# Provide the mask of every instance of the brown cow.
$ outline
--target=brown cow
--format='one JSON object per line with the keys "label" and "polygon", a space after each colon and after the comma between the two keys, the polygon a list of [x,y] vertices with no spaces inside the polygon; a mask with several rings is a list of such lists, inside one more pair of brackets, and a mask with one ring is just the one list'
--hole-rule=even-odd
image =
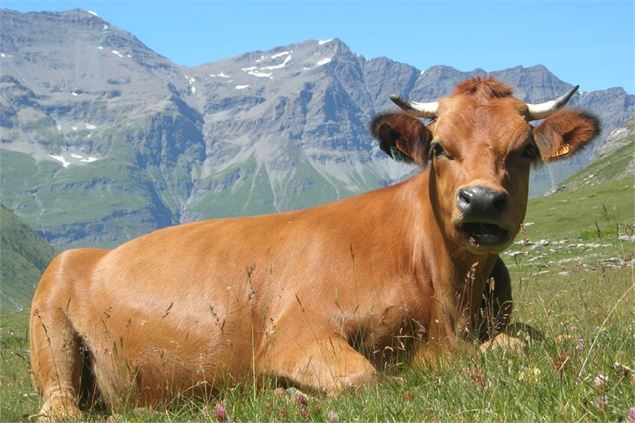
{"label": "brown cow", "polygon": [[[82,249],[66,251],[54,259],[44,274],[33,299],[30,328],[33,381],[43,399],[41,416],[52,418],[79,414],[80,405],[93,399],[96,391],[111,412],[123,406],[159,406],[176,393],[206,394],[216,387],[267,374],[309,389],[332,393],[373,380],[377,368],[391,364],[395,350],[416,361],[426,361],[443,351],[473,347],[473,336],[493,334],[480,328],[482,310],[489,306],[482,298],[491,275],[495,280],[494,305],[503,315],[485,323],[503,329],[511,312],[511,289],[506,268],[498,256],[512,242],[525,216],[530,164],[571,155],[596,135],[599,126],[594,118],[582,112],[559,110],[576,89],[558,99],[541,105],[528,105],[512,97],[510,88],[494,79],[473,79],[459,84],[451,95],[431,104],[392,99],[407,111],[377,116],[370,127],[382,149],[395,158],[419,164],[424,170],[407,181],[386,188],[311,209],[254,217],[206,221],[165,228],[128,242],[113,250]],[[545,118],[535,129],[527,121]],[[425,126],[417,117],[435,118]]]}

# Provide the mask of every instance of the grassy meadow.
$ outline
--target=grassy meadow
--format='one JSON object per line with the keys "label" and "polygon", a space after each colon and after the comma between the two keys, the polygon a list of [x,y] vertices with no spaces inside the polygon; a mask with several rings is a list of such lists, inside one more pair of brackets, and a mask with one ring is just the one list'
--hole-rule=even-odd
{"label": "grassy meadow", "polygon": [[[530,202],[525,227],[513,246],[503,256],[513,278],[515,308],[513,321],[530,325],[544,334],[544,339],[531,342],[523,353],[495,351],[475,356],[455,356],[445,367],[425,371],[406,367],[399,375],[381,375],[378,382],[355,392],[346,392],[334,397],[315,395],[306,396],[276,388],[274,380],[266,380],[263,387],[242,386],[224,391],[216,400],[206,403],[180,399],[163,411],[130,410],[108,419],[114,421],[432,421],[568,421],[591,420],[628,421],[629,408],[635,407],[635,312],[634,242],[629,239],[635,235],[633,179],[627,178],[594,184],[579,183],[576,187]],[[27,328],[28,310],[20,313],[0,316],[0,421],[23,421],[38,411],[39,401],[31,385],[29,374]],[[89,420],[104,420],[104,416],[92,415]]]}

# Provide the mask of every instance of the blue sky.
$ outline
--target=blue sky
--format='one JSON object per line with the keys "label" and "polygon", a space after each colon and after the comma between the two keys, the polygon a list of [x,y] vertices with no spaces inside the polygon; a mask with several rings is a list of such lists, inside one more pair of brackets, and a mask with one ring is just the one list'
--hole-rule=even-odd
{"label": "blue sky", "polygon": [[310,39],[340,38],[356,52],[368,58],[383,56],[410,64],[422,69],[439,64],[449,65],[463,71],[475,69],[498,70],[518,65],[529,66],[543,64],[563,80],[580,85],[583,91],[622,86],[630,93],[635,93],[635,1],[544,1],[390,1],[386,0],[310,1],[243,1],[187,1],[90,1],[72,0],[56,1],[0,0],[2,7],[23,11],[79,9],[94,10],[104,19],[131,32],[155,51],[182,65],[196,65],[256,50],[265,50]]}

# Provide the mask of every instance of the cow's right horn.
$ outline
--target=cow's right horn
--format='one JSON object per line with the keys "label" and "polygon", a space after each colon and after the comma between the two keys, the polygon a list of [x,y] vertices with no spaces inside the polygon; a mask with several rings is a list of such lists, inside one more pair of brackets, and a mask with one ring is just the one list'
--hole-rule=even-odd
{"label": "cow's right horn", "polygon": [[391,95],[390,97],[391,101],[404,110],[412,112],[417,116],[431,119],[437,117],[439,103],[437,102],[422,103],[404,99],[397,95]]}
{"label": "cow's right horn", "polygon": [[563,95],[553,100],[538,104],[527,104],[528,109],[527,120],[529,121],[543,119],[566,105],[569,100],[578,89],[580,85],[576,85],[569,90]]}

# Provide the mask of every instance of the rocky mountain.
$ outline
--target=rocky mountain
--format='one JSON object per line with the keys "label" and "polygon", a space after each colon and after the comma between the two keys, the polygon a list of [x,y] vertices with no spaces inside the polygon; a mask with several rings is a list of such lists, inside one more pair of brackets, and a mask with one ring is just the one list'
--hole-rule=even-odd
{"label": "rocky mountain", "polygon": [[[635,175],[635,118],[632,118],[610,133],[606,141],[596,152],[596,156],[592,162],[588,164],[585,168],[574,175],[566,179],[558,186],[557,190],[574,189],[584,186],[601,184],[609,181],[624,180],[631,180],[631,190],[630,194],[632,199],[633,178]],[[631,210],[631,216],[633,216],[633,210]]]}
{"label": "rocky mountain", "polygon": [[[635,118],[632,118],[610,133],[607,138],[605,143],[598,148],[595,152],[596,157],[604,157],[613,153],[623,147],[628,145],[632,150],[635,149]],[[631,154],[630,160],[635,162],[635,154]]]}
{"label": "rocky mountain", "polygon": [[43,271],[53,257],[54,251],[52,247],[19,219],[13,212],[0,204],[0,313],[12,312],[29,305],[35,288]]}
{"label": "rocky mountain", "polygon": [[[394,109],[387,98],[394,92],[423,102],[447,95],[457,81],[486,71],[461,72],[443,65],[423,70],[385,58],[365,59],[339,40],[311,40],[266,51],[258,51],[191,68],[180,67],[149,49],[131,34],[89,12],[78,10],[54,13],[20,13],[4,9],[0,11],[0,180],[3,200],[51,243],[65,247],[84,245],[110,246],[159,227],[202,218],[263,213],[309,206],[389,184],[417,170],[390,160],[378,150],[366,129],[371,117],[382,110]],[[540,195],[590,160],[609,132],[635,113],[635,97],[618,88],[576,94],[571,103],[594,112],[602,119],[603,135],[575,160],[538,168],[532,180],[532,195]],[[490,73],[514,86],[516,97],[536,103],[558,96],[571,86],[541,66],[519,67]]]}

